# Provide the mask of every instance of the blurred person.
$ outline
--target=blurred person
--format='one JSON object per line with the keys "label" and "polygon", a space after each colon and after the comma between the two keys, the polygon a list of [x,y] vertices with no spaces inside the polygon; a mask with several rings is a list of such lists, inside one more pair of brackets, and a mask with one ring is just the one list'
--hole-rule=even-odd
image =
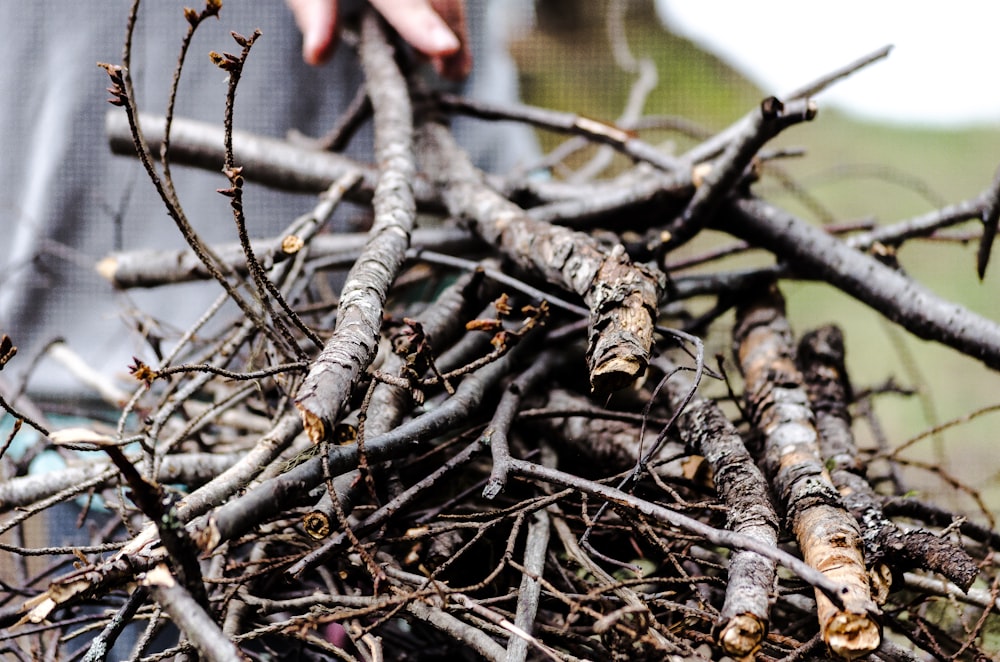
{"label": "blurred person", "polygon": [[[108,78],[97,62],[120,63],[130,0],[41,0],[26,3],[0,2],[0,139],[4,147],[0,162],[0,332],[9,335],[20,350],[0,375],[0,392],[9,392],[27,375],[27,391],[50,411],[109,412],[93,392],[49,357],[32,366],[31,359],[58,336],[91,367],[109,377],[127,377],[132,355],[156,362],[135,327],[146,315],[163,322],[165,335],[181,333],[222,293],[217,284],[183,284],[146,291],[118,292],[94,270],[97,262],[112,251],[152,248],[179,249],[187,246],[136,158],[112,156],[104,130],[105,112],[123,112],[106,103]],[[204,22],[196,32],[182,75],[174,116],[222,124],[227,76],[208,60],[209,51],[238,51],[229,31],[248,35],[258,28],[263,32],[253,47],[239,85],[235,113],[236,129],[280,138],[292,129],[314,137],[326,133],[365,82],[354,51],[335,47],[338,29],[347,16],[364,8],[361,2],[324,0],[225,0],[219,19]],[[383,0],[371,2],[406,41],[429,60],[446,89],[493,102],[516,101],[516,73],[505,49],[501,4],[475,0]],[[182,8],[202,0],[155,0],[141,4],[132,42],[131,68],[139,110],[162,115],[186,23]],[[234,242],[237,238],[228,199],[215,191],[227,182],[222,174],[174,166],[172,173],[182,206],[197,232],[208,242]],[[456,118],[452,126],[479,166],[499,173],[538,153],[534,135],[527,127]],[[250,182],[244,189],[244,205],[250,237],[272,236],[316,205],[316,196],[279,192]],[[88,525],[81,526],[78,507],[65,503],[44,513],[46,543],[59,546],[86,542],[91,527],[103,518],[96,506],[88,511]],[[350,142],[349,156],[371,162],[372,129],[369,122]],[[38,437],[25,428],[17,436],[7,458],[19,458]],[[34,457],[32,473],[57,469],[63,460],[52,451]],[[13,418],[0,411],[0,439],[8,435]],[[112,655],[127,654],[131,639],[126,637]],[[331,229],[344,228],[345,218],[335,217]],[[2,463],[0,481],[12,466]]]}
{"label": "blurred person", "polygon": [[[176,334],[200,316],[221,289],[203,284],[176,285],[149,291],[114,292],[93,266],[111,251],[186,246],[136,158],[111,156],[104,131],[108,77],[95,63],[120,61],[130,0],[43,1],[0,4],[0,50],[5,66],[0,69],[0,128],[4,152],[0,160],[0,226],[6,231],[0,258],[0,332],[9,334],[20,353],[4,372],[8,382],[21,378],[32,357],[58,336],[89,365],[107,375],[126,376],[132,355],[153,359],[135,329],[137,317],[149,315],[169,325],[164,334]],[[314,137],[326,133],[363,83],[362,71],[351,48],[336,48],[336,32],[348,14],[359,12],[364,3],[332,0],[235,0],[225,0],[219,19],[204,22],[196,33],[181,78],[175,116],[222,124],[226,75],[208,61],[208,51],[236,51],[230,30],[247,35],[259,27],[263,33],[252,49],[238,89],[235,128],[280,138],[293,129]],[[405,40],[437,69],[451,90],[496,102],[516,100],[516,73],[504,45],[502,3],[453,0],[377,0],[372,3]],[[139,110],[162,114],[186,23],[181,9],[196,0],[158,0],[141,4],[133,38],[132,69]],[[231,242],[237,239],[228,200],[214,191],[227,183],[221,174],[176,167],[172,169],[181,203],[198,233],[208,242]],[[537,152],[532,132],[524,127],[455,118],[455,133],[481,168],[501,172]],[[249,183],[243,195],[250,237],[271,236],[315,205],[315,196],[283,193]],[[97,396],[50,359],[44,358],[31,373],[27,388],[32,394],[64,403]],[[350,155],[370,162],[371,123],[351,141]]]}

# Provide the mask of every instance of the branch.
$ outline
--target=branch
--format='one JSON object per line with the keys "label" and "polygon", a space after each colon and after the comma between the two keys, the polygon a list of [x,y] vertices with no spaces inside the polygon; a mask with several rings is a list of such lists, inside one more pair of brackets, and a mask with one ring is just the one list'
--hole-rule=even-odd
{"label": "branch", "polygon": [[[133,251],[112,253],[97,264],[97,271],[119,289],[146,288],[212,278],[204,265],[191,250],[142,249]],[[348,267],[357,261],[370,238],[369,233],[318,234],[308,243],[309,259],[327,263],[331,269],[340,266]],[[470,253],[483,245],[470,231],[459,228],[444,226],[415,229],[410,237],[413,248],[426,248],[443,252]],[[294,244],[289,246],[286,236],[255,240],[252,248],[263,264],[279,264],[299,254]],[[245,256],[239,243],[213,246],[221,260],[237,273],[247,273]]]}
{"label": "branch", "polygon": [[864,462],[859,458],[853,435],[848,405],[851,392],[845,365],[845,350],[841,331],[835,326],[826,326],[804,335],[799,346],[798,363],[802,371],[820,436],[820,448],[832,480],[861,528],[866,552],[866,562],[869,566],[884,565],[891,569],[893,582],[901,577],[905,570],[926,569],[940,573],[967,591],[980,570],[969,554],[948,540],[921,529],[903,531],[885,516],[877,495],[867,480]]}
{"label": "branch", "polygon": [[806,562],[831,579],[844,585],[839,597],[844,601],[840,609],[817,592],[817,613],[823,638],[834,654],[852,659],[877,649],[881,640],[881,628],[876,619],[880,613],[870,594],[869,580],[862,555],[860,531],[853,518],[846,512],[826,471],[817,445],[818,439],[800,374],[792,361],[791,331],[784,316],[784,302],[776,288],[748,297],[738,308],[733,338],[738,350],[739,364],[745,378],[745,398],[754,428],[764,436],[764,465],[771,478]]}
{"label": "branch", "polygon": [[804,276],[824,280],[873,308],[920,338],[937,341],[981,361],[991,368],[1000,369],[1000,325],[952,302],[945,301],[919,284],[868,255],[852,249],[842,241],[774,206],[758,199],[746,199],[733,202],[732,214],[720,215],[720,228],[755,245],[765,248],[789,263]]}
{"label": "branch", "polygon": [[374,358],[382,322],[382,313],[389,288],[402,265],[414,223],[415,207],[411,185],[415,170],[412,151],[412,113],[403,78],[396,65],[382,26],[374,14],[368,11],[362,23],[361,61],[368,76],[368,88],[375,116],[376,158],[382,169],[373,202],[375,216],[368,245],[349,273],[340,298],[340,307],[334,332],[313,364],[298,393],[296,405],[302,414],[305,428],[311,439],[317,443],[327,436],[341,416],[343,408],[360,374]]}
{"label": "branch", "polygon": [[[517,606],[514,624],[520,631],[531,634],[536,618],[542,587],[538,580],[543,574],[548,549],[550,520],[546,511],[542,509],[534,512],[534,521],[529,524],[524,555],[524,570],[518,592]],[[529,643],[523,636],[511,635],[509,639],[506,654],[506,662],[522,662],[526,659]]]}
{"label": "branch", "polygon": [[620,243],[607,251],[590,236],[533,220],[524,211],[489,188],[444,127],[434,122],[422,126],[420,137],[426,170],[440,173],[446,203],[451,214],[471,220],[476,232],[522,268],[583,297],[591,312],[588,353],[591,388],[600,392],[617,390],[633,382],[644,370],[648,362],[653,338],[653,326],[660,294],[664,284],[660,272],[631,263]]}
{"label": "branch", "polygon": [[788,100],[803,99],[814,96],[837,82],[878,61],[888,56],[892,48],[891,44],[880,48],[814,81],[785,95]]}
{"label": "branch", "polygon": [[227,637],[204,609],[182,586],[178,584],[165,566],[161,565],[148,572],[143,582],[156,602],[170,615],[170,620],[176,625],[202,656],[211,662],[243,662],[247,659],[233,642]]}
{"label": "branch", "polygon": [[786,105],[774,97],[768,97],[739,126],[739,131],[732,136],[724,150],[697,186],[695,193],[680,216],[666,225],[665,232],[669,233],[664,249],[669,250],[684,244],[704,228],[724,199],[744,176],[746,170],[761,147],[786,127],[805,121],[811,121],[818,111],[813,101],[790,102]]}
{"label": "branch", "polygon": [[[692,451],[704,457],[711,468],[716,489],[727,508],[727,525],[730,530],[758,540],[762,545],[776,547],[780,525],[778,516],[771,501],[768,483],[750,455],[734,425],[726,418],[716,403],[703,397],[695,397],[681,416],[678,427],[681,438]],[[742,658],[753,654],[761,645],[768,631],[773,588],[776,580],[776,565],[774,561],[755,552],[738,550],[730,557],[726,596],[721,612],[716,638],[720,645],[733,657]],[[671,404],[676,407],[682,404],[690,385],[672,379],[669,384]]]}

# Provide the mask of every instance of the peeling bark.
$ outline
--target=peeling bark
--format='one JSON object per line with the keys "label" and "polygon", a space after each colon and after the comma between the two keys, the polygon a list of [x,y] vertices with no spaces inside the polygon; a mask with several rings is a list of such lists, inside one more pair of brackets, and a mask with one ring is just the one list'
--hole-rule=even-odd
{"label": "peeling bark", "polygon": [[741,370],[745,379],[745,398],[754,426],[764,437],[764,464],[806,562],[844,586],[840,593],[845,608],[839,609],[822,594],[816,593],[818,618],[823,639],[834,654],[851,660],[877,650],[881,640],[878,608],[872,599],[862,552],[861,534],[852,516],[845,510],[820,457],[817,433],[800,374],[794,363],[791,330],[784,316],[784,302],[776,287],[746,299],[738,308],[734,340]]}
{"label": "peeling bark", "polygon": [[590,236],[532,219],[521,209],[488,187],[481,173],[476,170],[442,125],[429,122],[420,131],[421,153],[426,159],[424,167],[428,172],[439,173],[445,202],[451,214],[469,220],[477,234],[500,250],[519,267],[581,296],[590,310],[589,342],[587,354],[592,390],[599,392],[609,392],[630,385],[645,369],[649,359],[658,302],[665,283],[660,271],[631,263],[621,243],[606,249]]}
{"label": "peeling bark", "polygon": [[884,515],[878,497],[867,480],[864,463],[859,459],[851,428],[851,418],[847,407],[851,391],[844,362],[845,354],[842,333],[837,326],[825,326],[804,336],[800,343],[798,357],[820,436],[820,449],[834,484],[861,528],[867,564],[876,567],[872,573],[873,583],[883,601],[889,590],[888,573],[879,571],[879,567],[889,568],[893,582],[901,580],[904,572],[918,568],[939,572],[964,590],[968,590],[980,569],[966,552],[949,541],[924,530],[903,531]]}

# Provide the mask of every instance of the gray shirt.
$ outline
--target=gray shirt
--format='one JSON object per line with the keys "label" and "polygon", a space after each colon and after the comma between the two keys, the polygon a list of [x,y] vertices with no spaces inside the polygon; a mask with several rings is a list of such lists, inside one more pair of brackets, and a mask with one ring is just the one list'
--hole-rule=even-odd
{"label": "gray shirt", "polygon": [[[176,334],[199,316],[221,290],[218,285],[176,285],[152,291],[115,292],[93,266],[112,250],[181,247],[185,244],[135,159],[110,155],[103,129],[108,79],[96,62],[120,63],[129,3],[125,0],[0,2],[0,136],[0,333],[11,335],[20,352],[2,376],[16,378],[51,339],[61,337],[92,366],[110,375],[125,376],[132,355],[153,359],[135,329],[137,320],[152,316],[164,323],[163,333]],[[226,75],[208,61],[208,51],[240,51],[228,32],[250,33],[259,27],[263,33],[250,54],[237,95],[235,127],[279,138],[292,128],[315,137],[327,131],[363,82],[352,50],[341,47],[331,64],[313,69],[301,61],[301,36],[282,0],[226,0],[218,20],[208,20],[197,32],[182,77],[176,115],[222,124]],[[196,1],[157,0],[143,3],[134,37],[132,71],[141,110],[162,114],[185,23],[181,9],[187,4],[201,7]],[[499,6],[472,1],[468,11],[476,67],[464,91],[472,96],[498,101],[516,98],[516,76],[497,29]],[[222,174],[173,168],[182,205],[198,232],[207,240],[233,242],[236,236],[228,200],[214,191],[227,185]],[[459,119],[455,130],[481,167],[501,172],[536,153],[533,133],[523,127]],[[244,194],[250,236],[271,236],[315,204],[315,196],[282,193],[249,183]],[[49,359],[44,359],[30,376],[30,391],[50,395],[79,395],[81,384]],[[352,155],[364,158],[371,151],[369,127],[352,141]]]}

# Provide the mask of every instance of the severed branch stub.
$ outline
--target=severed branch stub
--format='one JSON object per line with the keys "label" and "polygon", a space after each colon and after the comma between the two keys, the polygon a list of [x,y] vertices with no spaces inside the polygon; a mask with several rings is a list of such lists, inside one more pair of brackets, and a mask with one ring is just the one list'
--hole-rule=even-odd
{"label": "severed branch stub", "polygon": [[475,168],[444,126],[435,122],[426,122],[417,134],[425,171],[439,175],[447,208],[452,215],[468,220],[477,234],[485,241],[498,247],[506,257],[523,269],[581,296],[590,310],[589,339],[587,354],[591,387],[594,392],[611,392],[628,386],[645,371],[649,360],[658,304],[665,285],[664,277],[657,269],[632,263],[621,243],[606,249],[588,235],[532,219],[519,207],[488,187],[482,174]]}
{"label": "severed branch stub", "polygon": [[784,315],[784,300],[775,285],[766,290],[749,293],[738,309],[733,338],[739,364],[745,379],[745,398],[753,426],[764,438],[763,462],[806,562],[842,584],[843,609],[836,607],[826,596],[816,591],[817,613],[823,640],[835,655],[854,660],[877,649],[881,641],[880,612],[872,598],[862,552],[861,534],[854,519],[845,509],[820,456],[817,433],[800,372],[795,365],[790,326]]}

